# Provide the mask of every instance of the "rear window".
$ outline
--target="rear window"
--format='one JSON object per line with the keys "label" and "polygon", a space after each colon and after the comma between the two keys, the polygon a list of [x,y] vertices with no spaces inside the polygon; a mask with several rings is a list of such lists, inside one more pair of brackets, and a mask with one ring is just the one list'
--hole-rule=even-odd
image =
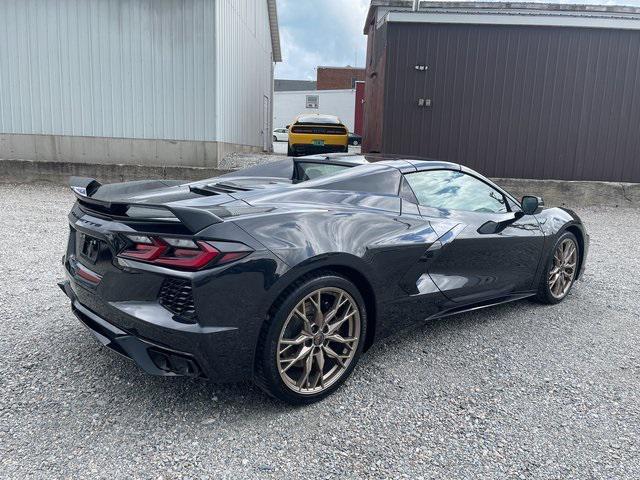
{"label": "rear window", "polygon": [[315,115],[301,115],[296,122],[298,124],[322,124],[337,125],[341,125],[340,121],[337,117],[333,116]]}
{"label": "rear window", "polygon": [[331,164],[326,163],[304,162],[296,162],[296,177],[294,180],[295,183],[311,180],[343,171],[352,167],[348,166]]}

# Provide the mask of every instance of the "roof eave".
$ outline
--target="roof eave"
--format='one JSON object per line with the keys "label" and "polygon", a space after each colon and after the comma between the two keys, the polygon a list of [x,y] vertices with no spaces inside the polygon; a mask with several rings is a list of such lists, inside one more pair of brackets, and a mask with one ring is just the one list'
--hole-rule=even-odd
{"label": "roof eave", "polygon": [[[417,12],[412,12],[412,0],[371,0],[363,33],[367,36],[369,27],[376,19],[376,13],[379,8],[383,8],[397,18],[399,13],[406,13],[410,15],[416,15],[416,19],[425,14],[442,15],[443,13],[456,14],[482,15],[486,13],[508,17],[538,18],[554,16],[560,18],[584,18],[591,19],[596,18],[609,19],[613,21],[622,20],[629,24],[625,28],[639,28],[631,26],[632,23],[640,23],[640,8],[631,6],[616,5],[567,4],[550,2],[544,3],[527,1],[515,2],[475,1],[421,1]],[[591,20],[586,20],[587,24],[594,22]],[[612,24],[606,28],[616,28]],[[384,20],[390,20],[387,15]]]}
{"label": "roof eave", "polygon": [[268,12],[270,29],[272,49],[273,61],[276,62],[282,62],[282,56],[280,40],[278,18],[277,8],[276,4],[276,0],[267,0]]}
{"label": "roof eave", "polygon": [[412,0],[371,0],[363,30],[363,34],[366,35],[368,34],[368,27],[371,23],[375,17],[375,14],[378,7],[388,7],[405,9],[406,8],[410,8],[412,5]]}

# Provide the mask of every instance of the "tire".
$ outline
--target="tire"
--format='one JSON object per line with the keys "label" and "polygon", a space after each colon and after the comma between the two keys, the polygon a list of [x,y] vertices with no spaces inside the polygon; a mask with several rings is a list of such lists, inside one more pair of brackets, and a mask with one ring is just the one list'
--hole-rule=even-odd
{"label": "tire", "polygon": [[358,140],[354,140],[352,143],[353,146],[357,146],[359,145],[359,141]]}
{"label": "tire", "polygon": [[291,157],[295,156],[294,151],[292,149],[290,144],[288,142],[287,151],[287,156]]}
{"label": "tire", "polygon": [[273,142],[278,142],[278,140],[276,136],[274,134],[273,138]]}
{"label": "tire", "polygon": [[[333,393],[350,376],[362,353],[365,342],[367,320],[364,300],[356,286],[348,280],[331,272],[324,272],[300,280],[291,286],[274,306],[271,314],[263,327],[258,344],[254,377],[255,383],[269,395],[291,405],[302,405],[314,403]],[[319,295],[322,315],[320,319],[315,316]],[[335,314],[330,315],[339,301],[340,306]],[[302,320],[301,312],[307,314],[307,321]]]}
{"label": "tire", "polygon": [[[564,300],[570,291],[575,281],[576,276],[581,254],[579,244],[574,234],[565,231],[558,239],[554,245],[543,271],[535,298],[538,302],[546,304],[556,304]],[[565,248],[569,249],[573,248],[573,253],[570,253],[571,250],[565,250]]]}

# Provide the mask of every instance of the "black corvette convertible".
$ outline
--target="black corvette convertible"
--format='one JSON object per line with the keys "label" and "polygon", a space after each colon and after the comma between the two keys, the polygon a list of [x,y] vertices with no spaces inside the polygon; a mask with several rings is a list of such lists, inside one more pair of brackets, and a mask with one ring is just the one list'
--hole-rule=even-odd
{"label": "black corvette convertible", "polygon": [[150,181],[103,185],[92,179],[72,177],[71,186],[78,199],[69,215],[70,233],[64,264],[68,279],[60,283],[75,313],[101,343],[130,358],[148,373],[159,375],[183,375],[219,381],[253,380],[271,395],[290,403],[311,403],[333,392],[350,374],[360,356],[373,342],[414,322],[529,297],[552,304],[563,300],[584,268],[590,238],[574,212],[560,208],[543,208],[541,198],[527,196],[519,201],[486,178],[463,166],[444,162],[375,156],[337,154],[288,159],[193,183]]}

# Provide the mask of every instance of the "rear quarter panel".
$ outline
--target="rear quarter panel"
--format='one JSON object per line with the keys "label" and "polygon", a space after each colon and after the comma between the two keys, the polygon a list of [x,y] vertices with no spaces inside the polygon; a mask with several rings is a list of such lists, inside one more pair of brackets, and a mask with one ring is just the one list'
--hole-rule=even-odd
{"label": "rear quarter panel", "polygon": [[[285,289],[299,278],[308,273],[321,270],[338,270],[354,281],[351,273],[365,281],[370,290],[377,318],[376,337],[383,336],[407,324],[424,319],[433,312],[427,300],[412,319],[406,315],[407,308],[415,310],[415,302],[407,302],[410,296],[402,284],[408,271],[413,271],[429,247],[439,237],[427,220],[417,217],[402,217],[398,213],[370,211],[355,209],[331,209],[268,215],[238,221],[240,226],[290,267],[289,271],[278,279],[265,300],[267,309]],[[441,294],[437,292],[437,299],[441,301]]]}

